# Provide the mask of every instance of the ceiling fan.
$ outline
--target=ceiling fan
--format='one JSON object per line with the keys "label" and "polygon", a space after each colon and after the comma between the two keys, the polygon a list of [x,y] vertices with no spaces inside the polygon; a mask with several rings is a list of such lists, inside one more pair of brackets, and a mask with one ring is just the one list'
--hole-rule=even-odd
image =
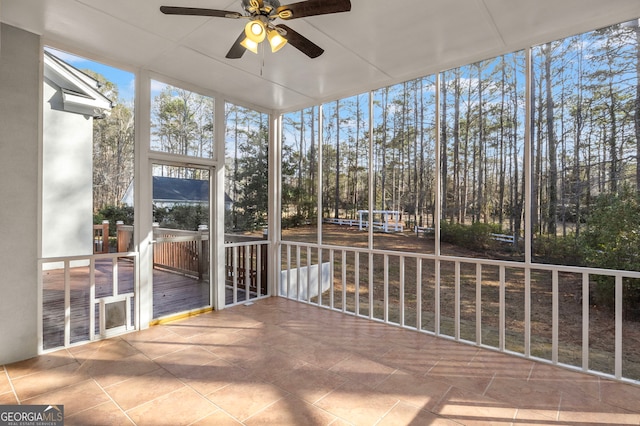
{"label": "ceiling fan", "polygon": [[258,54],[258,45],[266,38],[269,42],[272,52],[276,52],[288,43],[312,59],[321,55],[325,51],[308,39],[286,25],[272,23],[276,19],[289,20],[319,15],[351,11],[351,0],[309,0],[281,6],[279,0],[242,0],[242,4],[245,14],[233,11],[211,9],[170,6],[161,6],[160,11],[165,14],[172,15],[185,15],[230,18],[234,19],[245,18],[250,19],[243,31],[226,54],[226,58],[233,59],[241,58],[246,49]]}

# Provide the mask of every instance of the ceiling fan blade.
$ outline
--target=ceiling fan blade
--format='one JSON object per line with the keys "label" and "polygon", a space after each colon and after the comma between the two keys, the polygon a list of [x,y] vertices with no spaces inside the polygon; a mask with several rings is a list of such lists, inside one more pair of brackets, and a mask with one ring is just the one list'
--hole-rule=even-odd
{"label": "ceiling fan blade", "polygon": [[161,6],[160,11],[165,14],[172,15],[183,15],[202,16],[215,17],[232,18],[236,19],[244,16],[238,12],[212,9],[197,8],[183,7],[165,6]]}
{"label": "ceiling fan blade", "polygon": [[241,58],[246,50],[247,49],[240,44],[245,39],[245,34],[244,30],[243,30],[228,52],[225,57],[229,59],[237,59]]}
{"label": "ceiling fan blade", "polygon": [[280,6],[276,11],[280,18],[287,20],[312,16],[351,11],[351,4],[350,0],[308,0],[306,1]]}
{"label": "ceiling fan blade", "polygon": [[294,47],[311,58],[316,58],[322,54],[324,50],[308,39],[297,32],[293,30],[289,27],[282,24],[280,24],[275,27],[285,30],[286,34],[282,36]]}

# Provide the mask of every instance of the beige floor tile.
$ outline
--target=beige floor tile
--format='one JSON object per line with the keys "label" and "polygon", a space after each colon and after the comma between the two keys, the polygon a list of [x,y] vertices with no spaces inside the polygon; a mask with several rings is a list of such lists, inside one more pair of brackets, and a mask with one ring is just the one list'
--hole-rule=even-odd
{"label": "beige floor tile", "polygon": [[206,350],[213,351],[218,347],[231,345],[247,336],[240,334],[240,332],[236,333],[221,332],[216,329],[215,330],[196,335],[188,338],[188,341],[192,344],[200,346]]}
{"label": "beige floor tile", "polygon": [[561,392],[556,389],[549,387],[543,382],[509,378],[495,378],[491,383],[484,395],[493,399],[503,401],[517,408],[536,410],[552,410],[560,407],[561,396]]}
{"label": "beige floor tile", "polygon": [[22,361],[10,364],[4,366],[10,378],[15,379],[31,374],[40,372],[69,364],[75,364],[76,362],[73,356],[65,349],[35,357]]}
{"label": "beige floor tile", "polygon": [[0,405],[10,405],[17,404],[18,402],[17,398],[13,392],[8,392],[0,394]]}
{"label": "beige floor tile", "polygon": [[[120,338],[116,338],[112,339],[109,339],[97,341],[86,345],[76,347],[69,350],[76,360],[81,363],[88,360],[119,360],[139,353],[139,351],[128,342]],[[80,350],[81,348],[85,348],[85,350]]]}
{"label": "beige floor tile", "polygon": [[495,377],[514,378],[524,380],[528,380],[532,372],[534,361],[528,360],[505,354],[502,354],[490,351],[480,351],[475,354],[473,359],[468,363],[469,367],[475,369],[482,369],[494,373]]}
{"label": "beige floor tile", "polygon": [[167,425],[187,425],[193,422],[206,417],[217,411],[217,407],[207,399],[190,388],[184,387],[173,392],[160,397],[130,410],[127,413],[136,425],[147,425],[154,426],[166,424]]}
{"label": "beige floor tile", "polygon": [[336,417],[327,412],[293,396],[290,396],[279,400],[265,409],[248,418],[244,423],[249,426],[261,425],[296,426],[300,425],[311,426],[322,426],[331,424],[336,418]]}
{"label": "beige floor tile", "polygon": [[331,371],[352,382],[367,386],[374,388],[381,383],[388,377],[396,371],[396,367],[390,367],[360,355],[354,355],[332,366]]}
{"label": "beige floor tile", "polygon": [[97,406],[111,400],[109,397],[98,385],[94,380],[90,379],[85,381],[43,394],[30,399],[23,400],[22,404],[51,405],[64,405],[64,412],[66,417]]}
{"label": "beige floor tile", "polygon": [[207,395],[207,398],[226,412],[241,421],[243,421],[268,407],[277,401],[287,396],[287,392],[273,385],[257,381],[247,381],[243,383],[232,383],[225,387],[217,391]]}
{"label": "beige floor tile", "polygon": [[299,345],[294,347],[290,346],[278,346],[279,349],[293,357],[315,366],[319,368],[328,369],[345,360],[352,356],[352,353],[340,348],[337,348],[329,342],[311,342],[313,343]]}
{"label": "beige floor tile", "polygon": [[558,419],[563,422],[586,423],[628,425],[640,425],[640,413],[627,410],[614,406],[608,404],[580,393],[563,393],[560,405]]}
{"label": "beige floor tile", "polygon": [[284,375],[273,382],[276,385],[299,398],[309,403],[314,403],[347,381],[344,377],[338,374],[308,364]]}
{"label": "beige floor tile", "polygon": [[417,376],[401,371],[396,371],[374,389],[379,392],[418,407],[429,410],[436,406],[451,387],[449,384],[421,376]]}
{"label": "beige floor tile", "polygon": [[11,384],[4,368],[0,368],[0,394],[1,394],[12,391]]}
{"label": "beige floor tile", "polygon": [[426,374],[429,371],[438,363],[438,359],[426,357],[420,350],[406,347],[394,347],[376,360],[379,362],[400,369],[404,371],[422,375]]}
{"label": "beige floor tile", "polygon": [[449,384],[452,386],[468,390],[479,394],[483,394],[490,384],[494,376],[494,372],[477,366],[470,366],[467,362],[463,363],[456,361],[451,361],[447,359],[442,359],[426,374],[429,378]]}
{"label": "beige floor tile", "polygon": [[195,367],[198,367],[219,360],[220,358],[205,349],[194,345],[185,347],[184,349],[153,359],[155,360],[153,361],[177,377],[182,377],[189,374],[189,370]]}
{"label": "beige floor tile", "polygon": [[351,382],[347,382],[314,404],[315,405],[355,425],[373,425],[389,412],[398,402],[396,398],[375,391],[369,387],[364,385]]}
{"label": "beige floor tile", "polygon": [[600,399],[600,378],[596,376],[568,370],[560,367],[539,363],[534,363],[529,380],[537,382],[545,386],[551,391],[558,391],[572,393],[580,393],[593,398]]}
{"label": "beige floor tile", "polygon": [[237,363],[236,365],[249,373],[249,375],[262,381],[270,383],[280,378],[293,372],[302,367],[308,366],[307,363],[299,359],[288,355],[274,348],[269,351],[264,352],[260,355]]}
{"label": "beige floor tile", "polygon": [[559,414],[558,410],[548,409],[542,410],[518,409],[513,423],[518,426],[536,426],[557,423],[558,415]]}
{"label": "beige floor tile", "polygon": [[83,381],[90,378],[86,373],[79,371],[79,365],[74,359],[72,362],[58,367],[46,369],[38,371],[32,369],[30,374],[19,378],[12,381],[16,394],[21,401],[49,392],[69,386]]}
{"label": "beige floor tile", "polygon": [[248,380],[252,379],[247,379],[249,372],[239,367],[220,359],[218,359],[201,366],[193,366],[188,369],[183,369],[179,378],[182,382],[191,387],[198,392],[204,395],[214,392],[232,383],[243,383]]}
{"label": "beige floor tile", "polygon": [[431,412],[426,411],[406,403],[400,402],[386,414],[380,422],[375,425],[378,426],[418,425],[441,426],[455,426],[461,424],[439,416]]}
{"label": "beige floor tile", "polygon": [[465,389],[455,388],[451,388],[434,409],[430,411],[438,415],[459,423],[466,425],[487,424],[510,424],[513,420],[517,412],[517,408],[500,401],[485,397],[480,394],[469,391]]}
{"label": "beige floor tile", "polygon": [[236,419],[235,419],[227,413],[222,410],[217,410],[217,411],[191,424],[190,426],[239,426],[243,424]]}
{"label": "beige floor tile", "polygon": [[631,385],[618,383],[610,380],[601,380],[601,400],[610,405],[619,407],[636,412],[640,412],[640,386]]}
{"label": "beige floor tile", "polygon": [[122,409],[129,410],[151,400],[155,399],[172,392],[184,386],[184,384],[164,369],[160,368],[150,373],[132,378],[130,379],[105,388],[105,390]]}
{"label": "beige floor tile", "polygon": [[166,329],[184,338],[189,339],[204,334],[210,333],[216,329],[213,325],[201,321],[197,321],[195,317],[191,318],[185,319],[163,325]]}
{"label": "beige floor tile", "polygon": [[48,402],[52,397],[65,405],[65,425],[119,424],[163,424],[225,425],[254,424],[329,424],[333,426],[388,424],[509,424],[640,424],[640,386],[629,385],[420,333],[396,328],[297,302],[273,298],[156,326],[142,331],[46,354],[32,359],[0,367],[0,404]]}
{"label": "beige floor tile", "polygon": [[158,369],[158,365],[143,354],[139,353],[125,358],[104,360],[105,359],[90,359],[83,362],[79,370],[90,376],[103,387],[110,386],[137,376],[143,375]]}
{"label": "beige floor tile", "polygon": [[70,416],[67,415],[65,406],[65,419],[64,421],[66,426],[130,426],[134,424],[131,420],[116,404],[111,401],[109,401],[102,404],[80,412]]}
{"label": "beige floor tile", "polygon": [[[153,333],[148,333],[149,339],[141,338],[133,338],[129,341],[132,345],[134,347],[150,359],[154,359],[180,350],[191,344],[187,339],[174,333],[166,331],[163,325],[149,328],[148,330],[156,329]],[[145,333],[147,329],[141,332]]]}

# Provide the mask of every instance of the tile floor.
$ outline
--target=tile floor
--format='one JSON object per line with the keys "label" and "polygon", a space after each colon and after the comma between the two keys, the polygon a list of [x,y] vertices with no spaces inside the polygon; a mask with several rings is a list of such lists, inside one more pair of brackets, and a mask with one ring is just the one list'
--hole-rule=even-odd
{"label": "tile floor", "polygon": [[283,299],[269,298],[248,306],[239,306],[150,328],[146,330],[53,353],[0,367],[0,404],[64,404],[65,425],[279,425],[427,425],[481,424],[582,425],[640,424],[640,386],[627,385],[413,332]]}

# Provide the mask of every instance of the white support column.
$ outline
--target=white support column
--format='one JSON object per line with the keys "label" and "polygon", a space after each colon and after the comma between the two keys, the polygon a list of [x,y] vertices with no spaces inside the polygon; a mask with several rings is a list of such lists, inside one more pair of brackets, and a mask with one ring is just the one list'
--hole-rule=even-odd
{"label": "white support column", "polygon": [[524,162],[525,198],[524,227],[525,225],[525,264],[528,265],[532,262],[531,242],[532,244],[532,197],[532,153],[531,134],[532,130],[531,126],[532,110],[531,104],[532,100],[531,90],[532,88],[532,59],[531,48],[525,49],[525,79],[526,83],[525,96],[524,142]]}
{"label": "white support column", "polygon": [[[374,129],[373,120],[374,114],[373,91],[369,91],[369,147],[368,170],[368,228],[368,248],[373,250],[373,220],[374,200],[374,174],[373,170],[374,134]],[[368,268],[372,271],[373,265],[371,260]],[[372,297],[371,291],[368,297]],[[370,277],[371,278],[373,274],[371,272]]]}
{"label": "white support column", "polygon": [[322,228],[323,202],[322,198],[323,190],[322,192],[323,172],[323,110],[322,105],[318,105],[318,121],[317,125],[318,131],[317,150],[318,154],[317,169],[317,184],[316,189],[317,197],[317,243],[322,245]]}
{"label": "white support column", "polygon": [[138,328],[143,329],[148,328],[150,322],[153,318],[153,298],[152,285],[153,263],[153,251],[152,242],[153,238],[152,219],[152,187],[151,168],[149,158],[150,130],[151,88],[150,75],[146,72],[141,72],[136,75],[135,127],[134,204],[134,239],[136,250],[140,253],[139,262],[139,285],[136,290],[136,297]]}
{"label": "white support column", "polygon": [[215,145],[215,159],[218,165],[210,172],[210,200],[214,201],[210,207],[211,211],[209,227],[210,231],[210,252],[211,304],[215,310],[224,309],[226,296],[225,282],[226,278],[226,265],[224,241],[225,228],[224,224],[226,212],[225,193],[225,124],[225,101],[221,98],[216,98],[214,111]]}
{"label": "white support column", "polygon": [[281,238],[281,218],[282,214],[281,199],[282,192],[281,171],[282,131],[282,115],[271,114],[270,119],[269,144],[269,166],[268,235],[270,249],[268,259],[269,269],[269,294],[272,296],[277,296],[279,287],[281,258],[280,248]]}

